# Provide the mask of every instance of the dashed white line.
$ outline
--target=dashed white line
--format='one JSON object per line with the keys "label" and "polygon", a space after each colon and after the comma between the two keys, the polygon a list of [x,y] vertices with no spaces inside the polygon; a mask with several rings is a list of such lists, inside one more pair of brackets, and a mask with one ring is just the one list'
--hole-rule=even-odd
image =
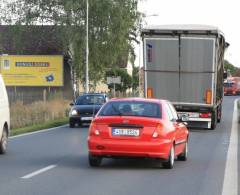
{"label": "dashed white line", "polygon": [[237,100],[235,100],[234,105],[234,109],[232,122],[232,126],[230,138],[229,149],[228,149],[226,165],[224,179],[222,194],[223,195],[237,195],[238,193],[238,120]]}
{"label": "dashed white line", "polygon": [[20,178],[25,179],[29,179],[40,174],[50,170],[56,167],[58,165],[52,165],[48,166],[44,168],[40,169],[36,171],[26,175]]}

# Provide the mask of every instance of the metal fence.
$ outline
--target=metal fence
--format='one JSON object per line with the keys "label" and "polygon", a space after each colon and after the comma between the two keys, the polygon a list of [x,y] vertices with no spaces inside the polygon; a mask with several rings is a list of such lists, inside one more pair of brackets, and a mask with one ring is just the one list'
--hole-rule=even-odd
{"label": "metal fence", "polygon": [[30,104],[34,102],[41,101],[45,102],[48,101],[56,99],[63,99],[71,101],[73,98],[72,94],[73,93],[60,90],[56,90],[40,89],[33,89],[29,90],[18,90],[20,91],[14,90],[7,90],[9,101],[10,105],[16,102],[21,102],[24,104]]}

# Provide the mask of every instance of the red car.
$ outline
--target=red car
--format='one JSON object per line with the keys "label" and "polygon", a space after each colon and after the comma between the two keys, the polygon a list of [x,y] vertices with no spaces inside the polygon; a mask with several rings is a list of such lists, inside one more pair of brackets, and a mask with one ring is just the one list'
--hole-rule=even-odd
{"label": "red car", "polygon": [[171,103],[165,100],[137,98],[126,98],[122,99],[114,99],[105,104],[98,113],[92,122],[89,129],[88,143],[89,155],[89,162],[90,166],[100,166],[102,158],[127,157],[138,157],[160,159],[164,168],[173,168],[175,157],[176,157],[180,160],[187,160],[188,148],[188,139],[189,133],[182,119],[179,119],[175,110]]}
{"label": "red car", "polygon": [[228,77],[226,81],[224,81],[224,95],[239,95],[240,93],[240,77]]}

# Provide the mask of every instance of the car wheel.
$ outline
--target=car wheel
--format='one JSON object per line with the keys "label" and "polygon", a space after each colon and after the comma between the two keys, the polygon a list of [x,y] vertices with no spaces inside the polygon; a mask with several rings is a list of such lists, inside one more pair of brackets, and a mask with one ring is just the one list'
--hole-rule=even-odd
{"label": "car wheel", "polygon": [[69,126],[70,128],[74,128],[75,127],[75,123],[73,121],[69,121]]}
{"label": "car wheel", "polygon": [[89,154],[88,158],[89,156],[89,165],[92,167],[99,167],[100,166],[102,161],[102,157],[94,156],[90,154]]}
{"label": "car wheel", "polygon": [[174,164],[175,157],[174,152],[174,146],[172,146],[170,152],[169,157],[167,161],[168,162],[164,162],[163,161],[162,166],[167,169],[172,169]]}
{"label": "car wheel", "polygon": [[182,161],[186,161],[188,156],[188,141],[187,143],[186,141],[185,146],[183,153],[182,153],[178,156],[178,160]]}
{"label": "car wheel", "polygon": [[0,154],[5,154],[7,149],[7,146],[8,136],[6,128],[4,127],[2,134],[2,136],[0,142]]}

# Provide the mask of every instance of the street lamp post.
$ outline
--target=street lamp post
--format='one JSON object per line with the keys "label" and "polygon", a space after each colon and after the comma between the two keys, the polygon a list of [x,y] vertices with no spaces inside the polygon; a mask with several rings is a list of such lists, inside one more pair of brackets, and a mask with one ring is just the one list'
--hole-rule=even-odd
{"label": "street lamp post", "polygon": [[86,0],[86,65],[85,80],[86,78],[85,83],[85,93],[88,93],[89,91],[89,69],[88,64],[89,52],[88,37],[88,17],[89,7],[88,0]]}

